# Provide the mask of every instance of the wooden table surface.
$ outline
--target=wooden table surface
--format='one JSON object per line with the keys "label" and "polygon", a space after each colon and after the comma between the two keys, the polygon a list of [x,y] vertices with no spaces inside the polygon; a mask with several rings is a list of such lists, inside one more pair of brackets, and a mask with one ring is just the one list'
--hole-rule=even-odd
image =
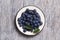
{"label": "wooden table surface", "polygon": [[[0,40],[60,40],[60,0],[0,0]],[[34,36],[25,36],[23,35],[18,31],[14,22],[14,20],[18,10],[25,6],[27,6],[28,5],[34,5],[40,8],[43,12],[45,16],[46,21],[45,25],[43,29],[38,35]]]}

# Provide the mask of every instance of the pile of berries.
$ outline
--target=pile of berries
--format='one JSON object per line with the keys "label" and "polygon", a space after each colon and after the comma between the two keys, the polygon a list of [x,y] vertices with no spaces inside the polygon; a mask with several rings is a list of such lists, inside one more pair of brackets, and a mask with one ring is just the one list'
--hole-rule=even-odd
{"label": "pile of berries", "polygon": [[18,24],[21,25],[19,26],[23,28],[23,32],[30,31],[32,31],[36,28],[40,28],[38,27],[42,25],[42,24],[40,16],[35,9],[33,10],[26,9],[26,11],[22,13],[21,17],[19,18],[18,19]]}

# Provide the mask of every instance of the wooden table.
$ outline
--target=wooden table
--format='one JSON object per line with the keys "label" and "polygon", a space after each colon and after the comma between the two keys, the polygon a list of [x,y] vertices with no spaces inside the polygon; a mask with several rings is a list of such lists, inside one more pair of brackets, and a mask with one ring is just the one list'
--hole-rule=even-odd
{"label": "wooden table", "polygon": [[[60,40],[60,0],[0,0],[0,40]],[[28,5],[34,5],[38,7],[42,10],[45,15],[46,22],[44,27],[42,31],[37,35],[35,36],[25,36],[23,35],[17,30],[14,20],[18,10],[25,6],[27,6]]]}

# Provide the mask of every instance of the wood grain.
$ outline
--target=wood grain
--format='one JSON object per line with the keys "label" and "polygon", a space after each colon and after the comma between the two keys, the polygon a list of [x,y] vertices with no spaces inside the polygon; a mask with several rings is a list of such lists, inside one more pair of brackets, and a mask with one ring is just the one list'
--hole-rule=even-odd
{"label": "wood grain", "polygon": [[[60,0],[0,0],[0,40],[60,40]],[[46,22],[44,28],[41,32],[41,33],[38,34],[38,35],[30,37],[31,36],[25,36],[23,35],[17,30],[14,20],[18,10],[25,6],[27,6],[28,5],[34,5],[40,8],[43,12],[45,16]]]}

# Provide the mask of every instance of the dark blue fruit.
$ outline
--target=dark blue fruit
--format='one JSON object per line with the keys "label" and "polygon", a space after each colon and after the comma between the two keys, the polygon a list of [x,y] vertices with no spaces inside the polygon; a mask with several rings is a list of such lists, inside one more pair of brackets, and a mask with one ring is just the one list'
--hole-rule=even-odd
{"label": "dark blue fruit", "polygon": [[[22,14],[20,18],[18,18],[18,24],[23,28],[23,32],[30,31],[32,32],[35,28],[39,28],[39,26],[41,26],[42,25],[41,19],[38,13],[37,13],[37,11],[34,9],[34,10],[29,10],[29,9],[26,9],[26,11],[22,13]],[[25,28],[27,26],[27,28]],[[27,25],[28,25],[28,26]]]}
{"label": "dark blue fruit", "polygon": [[26,32],[26,29],[24,29],[23,32]]}

